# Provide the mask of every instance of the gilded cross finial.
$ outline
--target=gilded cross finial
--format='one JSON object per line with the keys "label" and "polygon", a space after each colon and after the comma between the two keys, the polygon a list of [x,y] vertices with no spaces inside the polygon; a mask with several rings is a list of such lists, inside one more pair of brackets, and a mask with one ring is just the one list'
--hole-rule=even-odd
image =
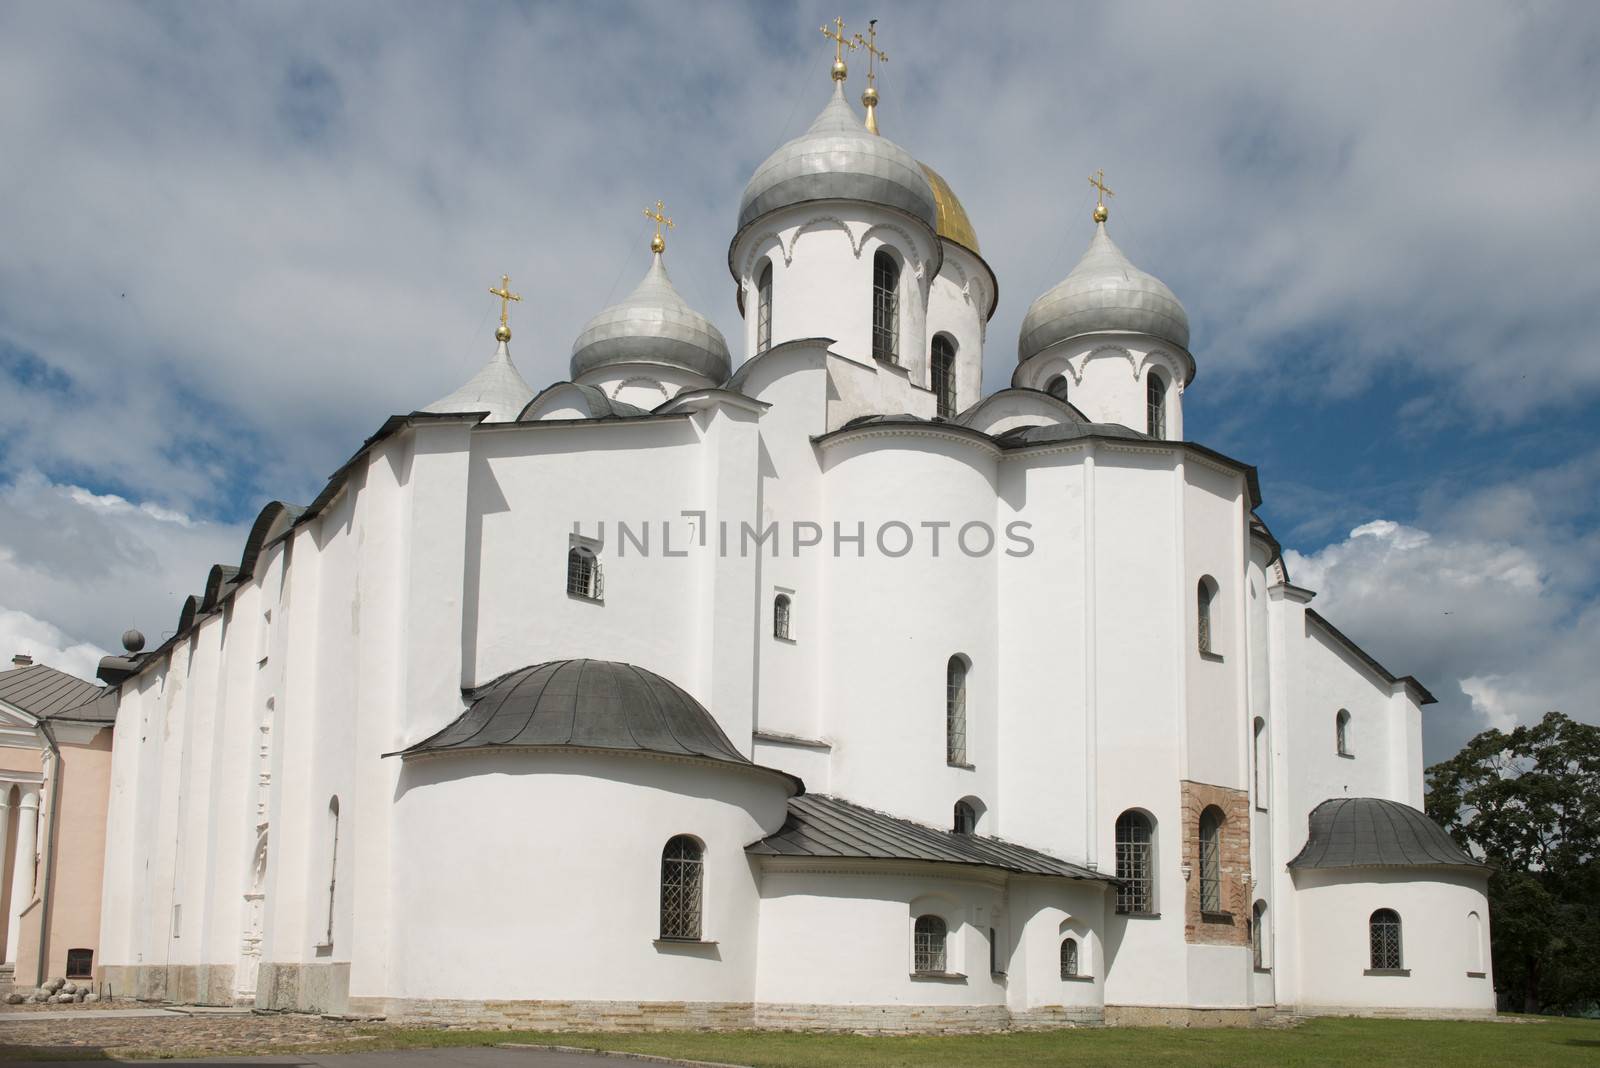
{"label": "gilded cross finial", "polygon": [[847,76],[847,69],[843,55],[846,49],[854,51],[857,46],[855,39],[845,35],[842,17],[838,17],[834,20],[835,28],[831,31],[825,24],[821,29],[822,34],[836,44],[836,56],[832,68],[832,79],[843,82]]}
{"label": "gilded cross finial", "polygon": [[866,110],[865,127],[875,135],[879,132],[875,109],[878,102],[878,95],[875,85],[875,66],[877,62],[888,62],[888,56],[875,45],[875,28],[877,19],[871,19],[868,25],[868,36],[864,38],[860,33],[854,35],[854,43],[868,52],[868,63],[867,86],[862,95],[862,102]]}
{"label": "gilded cross finial", "polygon": [[1103,170],[1097,170],[1096,175],[1089,177],[1089,183],[1097,189],[1097,203],[1093,213],[1093,218],[1096,223],[1104,223],[1108,217],[1108,212],[1104,202],[1104,198],[1116,195],[1103,183],[1104,174]]}
{"label": "gilded cross finial", "polygon": [[500,324],[495,334],[497,340],[503,342],[509,341],[511,337],[511,331],[508,324],[508,312],[509,302],[514,301],[520,302],[522,298],[519,294],[513,293],[509,290],[509,276],[503,274],[501,284],[498,288],[490,287],[489,292],[501,300]]}
{"label": "gilded cross finial", "polygon": [[674,228],[674,223],[672,219],[664,214],[664,202],[658,199],[653,211],[649,208],[644,209],[644,215],[656,223],[655,232],[650,245],[652,253],[660,253],[664,251],[665,242],[662,230],[663,225],[669,230]]}

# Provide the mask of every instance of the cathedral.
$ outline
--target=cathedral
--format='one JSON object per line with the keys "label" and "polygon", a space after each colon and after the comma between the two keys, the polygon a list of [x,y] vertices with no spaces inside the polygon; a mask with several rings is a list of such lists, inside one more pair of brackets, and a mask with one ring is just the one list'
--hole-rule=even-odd
{"label": "cathedral", "polygon": [[268,503],[234,562],[216,564],[165,642],[103,661],[100,676],[118,690],[97,977],[110,994],[176,1002],[547,1028],[947,1029],[1150,1023],[1247,1025],[1277,1013],[1491,1014],[1486,868],[1422,815],[1424,685],[1388,669],[1316,611],[1262,520],[1256,468],[1185,438],[1183,400],[1198,371],[1184,305],[1114,243],[1101,175],[1090,240],[1076,266],[1028,307],[1008,388],[982,395],[983,359],[998,283],[962,203],[939,173],[880,132],[871,72],[859,112],[846,93],[846,48],[882,54],[835,23],[832,90],[810,128],[769,155],[744,188],[727,256],[744,333],[731,344],[673,287],[661,204],[644,276],[628,298],[595,314],[572,345],[569,379],[535,391],[512,363],[509,278],[493,289],[502,311],[493,356],[455,393],[384,421],[308,504]]}

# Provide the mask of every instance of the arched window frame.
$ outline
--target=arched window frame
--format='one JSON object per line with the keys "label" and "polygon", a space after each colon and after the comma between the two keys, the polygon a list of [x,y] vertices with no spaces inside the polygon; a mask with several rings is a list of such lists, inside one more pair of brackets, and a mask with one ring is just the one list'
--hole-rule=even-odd
{"label": "arched window frame", "polygon": [[1056,374],[1045,383],[1044,392],[1060,400],[1070,403],[1070,382],[1065,374]]}
{"label": "arched window frame", "polygon": [[978,816],[974,806],[964,799],[955,803],[953,810],[952,828],[954,833],[970,835],[976,833],[976,828]]}
{"label": "arched window frame", "polygon": [[773,262],[769,259],[764,259],[757,280],[756,350],[757,355],[771,348],[772,334],[773,292]]}
{"label": "arched window frame", "polygon": [[1369,973],[1404,972],[1402,921],[1397,911],[1387,908],[1379,908],[1369,916]]}
{"label": "arched window frame", "polygon": [[948,975],[948,926],[943,918],[935,914],[927,913],[917,917],[913,925],[913,973],[920,975]]}
{"label": "arched window frame", "polygon": [[704,882],[704,844],[692,835],[679,834],[669,839],[662,849],[660,877],[660,912],[659,941],[700,941],[702,937],[703,888]]}
{"label": "arched window frame", "polygon": [[931,346],[930,365],[930,387],[935,396],[937,418],[952,419],[957,412],[956,345],[948,334],[940,333],[934,336]]}
{"label": "arched window frame", "polygon": [[1218,650],[1216,609],[1219,586],[1211,575],[1204,575],[1197,582],[1196,593],[1197,648],[1201,658],[1218,661],[1223,659]]}
{"label": "arched window frame", "polygon": [[1349,724],[1352,716],[1347,709],[1340,709],[1336,715],[1336,752],[1338,756],[1348,758],[1353,757],[1349,742]]}
{"label": "arched window frame", "polygon": [[1254,967],[1259,970],[1266,970],[1271,966],[1267,950],[1267,933],[1265,928],[1267,909],[1265,901],[1259,899],[1253,903],[1250,921],[1250,935]]}
{"label": "arched window frame", "polygon": [[1201,813],[1198,823],[1198,863],[1200,911],[1204,914],[1219,914],[1223,912],[1222,873],[1221,857],[1226,819],[1221,809],[1216,806],[1208,806]]}
{"label": "arched window frame", "polygon": [[1156,370],[1152,369],[1146,373],[1147,431],[1152,438],[1166,439],[1166,396],[1167,388],[1165,380]]}
{"label": "arched window frame", "polygon": [[1059,953],[1060,975],[1061,980],[1071,980],[1080,978],[1080,949],[1078,940],[1074,936],[1068,935],[1061,940]]}
{"label": "arched window frame", "polygon": [[1116,876],[1119,881],[1116,910],[1119,914],[1140,915],[1153,915],[1156,911],[1154,874],[1156,861],[1155,822],[1147,813],[1131,808],[1118,816],[1115,826],[1115,846]]}
{"label": "arched window frame", "polygon": [[947,764],[963,768],[972,767],[969,761],[967,700],[971,662],[963,655],[958,653],[950,657],[947,663],[946,698],[946,738]]}
{"label": "arched window frame", "polygon": [[1468,936],[1470,940],[1468,958],[1469,965],[1468,976],[1472,978],[1486,978],[1484,947],[1483,923],[1479,911],[1473,910],[1468,912]]}
{"label": "arched window frame", "polygon": [[787,593],[779,593],[774,597],[773,608],[773,636],[777,639],[787,641],[792,640],[791,628],[792,600]]}
{"label": "arched window frame", "polygon": [[872,356],[876,360],[896,365],[899,361],[900,325],[900,289],[902,273],[900,260],[894,252],[885,246],[875,250],[873,261],[872,316]]}
{"label": "arched window frame", "polygon": [[603,571],[597,550],[598,546],[590,543],[591,538],[570,544],[567,559],[566,590],[569,596],[592,601],[602,601],[604,592]]}

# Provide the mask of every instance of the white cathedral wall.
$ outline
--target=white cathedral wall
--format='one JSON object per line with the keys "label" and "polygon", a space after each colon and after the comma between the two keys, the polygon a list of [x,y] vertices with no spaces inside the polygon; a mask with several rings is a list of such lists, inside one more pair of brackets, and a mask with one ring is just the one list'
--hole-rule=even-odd
{"label": "white cathedral wall", "polygon": [[1183,440],[1182,387],[1185,368],[1179,357],[1151,336],[1132,333],[1101,333],[1069,339],[1035,355],[1020,366],[1013,378],[1014,384],[1044,390],[1056,374],[1067,377],[1070,401],[1092,422],[1121,424],[1144,433],[1148,428],[1146,381],[1151,368],[1159,368],[1166,385],[1165,440]]}
{"label": "white cathedral wall", "polygon": [[[1368,1011],[1445,1010],[1493,1013],[1495,1004],[1491,971],[1488,961],[1488,915],[1485,875],[1440,871],[1355,870],[1307,870],[1294,875],[1299,901],[1298,935],[1302,959],[1295,1007],[1299,1011]],[[1402,927],[1402,966],[1410,975],[1364,975],[1370,964],[1369,919],[1373,910],[1391,908],[1400,915]],[[1472,913],[1483,919],[1480,926],[1469,918]]]}
{"label": "white cathedral wall", "polygon": [[[389,994],[398,998],[702,1001],[750,1001],[755,985],[759,912],[756,875],[743,847],[782,826],[787,789],[771,775],[640,755],[525,753],[463,754],[409,761],[400,774],[395,810],[393,953]],[[703,938],[709,945],[658,944],[660,859],[663,846],[675,834],[692,834],[705,844]]]}
{"label": "white cathedral wall", "polygon": [[[1243,612],[1246,588],[1243,541],[1247,527],[1244,478],[1237,472],[1223,471],[1191,455],[1180,462],[1182,486],[1178,529],[1184,560],[1180,591],[1186,600],[1183,652],[1186,698],[1186,763],[1183,779],[1237,789],[1248,788],[1244,760],[1248,736]],[[1198,594],[1200,582],[1207,577],[1217,584],[1211,607],[1211,655],[1201,654],[1198,642]]]}
{"label": "white cathedral wall", "polygon": [[956,347],[956,412],[963,411],[978,401],[982,392],[982,365],[986,315],[991,296],[988,290],[988,276],[975,257],[963,249],[946,240],[942,245],[944,253],[942,266],[929,287],[924,365],[930,369],[918,383],[931,389],[931,357],[933,340],[940,332],[949,335]]}

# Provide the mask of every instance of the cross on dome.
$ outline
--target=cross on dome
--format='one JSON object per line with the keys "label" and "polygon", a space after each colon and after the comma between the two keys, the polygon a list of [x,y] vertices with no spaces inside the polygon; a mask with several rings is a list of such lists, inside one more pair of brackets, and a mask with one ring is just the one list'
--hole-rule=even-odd
{"label": "cross on dome", "polygon": [[1089,177],[1089,184],[1097,189],[1097,203],[1093,213],[1094,222],[1102,223],[1108,219],[1108,212],[1104,202],[1104,198],[1116,195],[1104,183],[1103,179],[1104,175],[1103,169],[1099,169],[1094,175]]}
{"label": "cross on dome", "polygon": [[651,251],[658,254],[664,251],[665,245],[664,235],[662,231],[663,224],[668,230],[675,228],[673,220],[664,214],[664,202],[658,198],[654,210],[648,207],[644,211],[644,215],[655,222],[655,232],[651,242]]}
{"label": "cross on dome", "polygon": [[832,79],[843,82],[847,76],[847,67],[843,57],[844,49],[854,51],[857,47],[856,38],[845,36],[843,17],[835,17],[835,30],[831,30],[825,25],[821,27],[822,34],[834,42],[836,47],[835,60],[832,67]]}
{"label": "cross on dome", "polygon": [[871,19],[868,25],[868,36],[864,38],[860,33],[854,35],[855,44],[865,49],[868,54],[867,86],[862,95],[862,102],[866,110],[866,129],[875,134],[879,132],[876,116],[876,106],[878,102],[878,95],[875,85],[875,67],[878,62],[886,63],[889,58],[886,53],[876,47],[875,42],[877,19]]}
{"label": "cross on dome", "polygon": [[520,302],[522,298],[519,294],[513,293],[509,290],[509,276],[503,273],[501,284],[498,288],[490,287],[489,292],[501,300],[500,323],[495,335],[497,340],[503,342],[509,341],[511,337],[511,332],[508,322],[508,312],[509,302],[514,301]]}

